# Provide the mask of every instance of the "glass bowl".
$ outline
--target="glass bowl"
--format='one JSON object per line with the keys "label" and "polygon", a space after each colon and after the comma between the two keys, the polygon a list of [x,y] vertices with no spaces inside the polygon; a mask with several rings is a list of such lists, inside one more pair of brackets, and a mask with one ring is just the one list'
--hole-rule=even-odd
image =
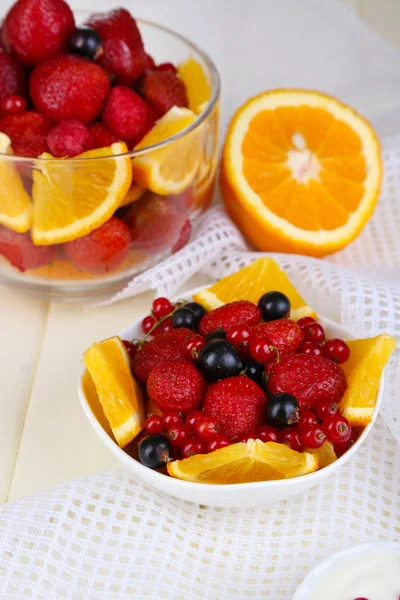
{"label": "glass bowl", "polygon": [[[175,170],[180,173],[171,190],[158,188],[151,183],[145,187],[137,185],[135,179],[114,214],[128,225],[131,239],[128,250],[112,264],[108,263],[102,268],[92,268],[90,260],[77,263],[65,243],[32,245],[30,233],[18,234],[0,224],[0,283],[5,284],[63,301],[80,301],[100,299],[118,291],[134,276],[155,265],[177,251],[189,241],[193,221],[208,208],[212,197],[218,158],[219,130],[219,105],[220,83],[218,72],[209,57],[192,42],[167,28],[148,21],[137,19],[146,50],[157,63],[166,62],[178,64],[191,57],[201,64],[211,89],[211,96],[201,113],[189,126],[162,142],[134,151],[101,158],[31,159],[0,153],[0,170],[5,169],[12,181],[18,180],[35,204],[38,200],[38,183],[45,177],[62,192],[67,211],[70,198],[77,194],[82,195],[82,183],[88,196],[101,187],[102,174],[106,168],[119,168],[119,163],[131,164],[133,175],[140,173],[141,165],[156,162],[159,172]],[[15,236],[20,240],[17,260],[14,260],[13,247]],[[90,14],[82,11],[76,14],[77,22],[83,22]],[[112,216],[108,214],[95,228],[99,227]],[[185,160],[190,164],[190,171],[184,171]]]}

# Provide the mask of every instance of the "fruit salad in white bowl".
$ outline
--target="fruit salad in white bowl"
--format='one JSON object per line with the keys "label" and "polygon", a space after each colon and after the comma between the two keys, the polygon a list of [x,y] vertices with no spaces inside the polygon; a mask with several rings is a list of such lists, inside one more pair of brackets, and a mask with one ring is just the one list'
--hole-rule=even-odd
{"label": "fruit salad in white bowl", "polygon": [[189,501],[218,506],[249,506],[278,500],[305,491],[333,473],[352,456],[368,434],[377,415],[382,396],[382,371],[395,346],[395,339],[385,334],[369,339],[357,340],[335,323],[316,314],[306,303],[273,259],[263,258],[205,290],[196,290],[175,302],[159,297],[153,302],[151,314],[127,327],[117,336],[92,345],[84,354],[85,368],[77,386],[84,412],[103,442],[138,478],[171,495]]}

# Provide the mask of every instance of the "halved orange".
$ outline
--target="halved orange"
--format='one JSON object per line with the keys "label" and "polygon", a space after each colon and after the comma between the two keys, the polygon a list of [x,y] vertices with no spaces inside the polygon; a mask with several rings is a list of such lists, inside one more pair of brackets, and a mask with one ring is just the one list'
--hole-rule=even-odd
{"label": "halved orange", "polygon": [[376,337],[347,341],[350,348],[350,357],[342,366],[347,378],[348,387],[340,404],[341,411],[353,427],[364,427],[371,422],[376,402],[378,390],[383,370],[396,346],[395,338],[387,334],[383,334]]}
{"label": "halved orange", "polygon": [[191,56],[188,59],[178,65],[177,68],[179,75],[185,85],[188,98],[188,105],[191,110],[198,114],[202,112],[206,106],[211,96],[211,87],[203,67],[203,65]]}
{"label": "halved orange", "polygon": [[227,210],[246,236],[260,249],[322,256],[339,250],[356,238],[372,214],[379,195],[382,175],[382,166],[379,142],[371,125],[353,110],[336,99],[316,91],[283,89],[263,93],[249,100],[237,111],[228,128],[221,162],[221,189]]}
{"label": "halved orange", "polygon": [[[29,196],[26,192],[23,185],[18,172],[17,165],[12,163],[12,159],[4,158],[0,158],[0,224],[4,225],[14,231],[23,233],[30,229],[32,222],[32,204]],[[5,154],[12,155],[11,139],[3,133],[0,133],[0,153]]]}
{"label": "halved orange", "polygon": [[128,151],[125,143],[119,142],[107,147],[88,151],[72,159],[54,160],[50,154],[42,154],[42,158],[41,169],[33,171],[33,217],[32,238],[35,244],[43,245],[67,242],[87,234],[99,227],[112,216],[128,192],[132,179],[131,158],[123,155]]}
{"label": "halved orange", "polygon": [[287,445],[250,439],[247,443],[237,443],[210,453],[206,455],[198,454],[186,459],[175,461],[167,464],[168,473],[173,477],[189,481],[213,484],[228,484],[285,479],[305,475],[318,469],[318,458],[307,452],[300,453],[292,450]]}
{"label": "halved orange", "polygon": [[212,310],[225,304],[240,300],[248,300],[256,304],[262,295],[269,291],[280,291],[288,297],[291,303],[291,312],[290,316],[294,321],[306,316],[317,317],[312,308],[308,306],[288,278],[286,274],[274,260],[268,257],[263,257],[234,273],[225,277],[210,287],[199,292],[194,295],[194,300],[202,305],[208,310]]}
{"label": "halved orange", "polygon": [[145,420],[143,395],[139,385],[131,373],[131,362],[124,345],[118,336],[93,344],[84,354],[83,360],[95,385],[98,397],[106,417],[110,425],[115,438],[120,447],[124,447],[138,435],[143,428]]}

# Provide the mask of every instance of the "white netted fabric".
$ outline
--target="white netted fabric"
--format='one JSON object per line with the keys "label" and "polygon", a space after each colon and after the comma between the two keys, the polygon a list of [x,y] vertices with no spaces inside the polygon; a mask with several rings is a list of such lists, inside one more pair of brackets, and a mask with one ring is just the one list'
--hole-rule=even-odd
{"label": "white netted fabric", "polygon": [[[373,540],[391,540],[400,538],[400,370],[397,350],[387,368],[382,415],[353,459],[333,477],[306,494],[278,504],[248,509],[230,509],[208,508],[175,500],[141,484],[123,471],[94,476],[67,483],[54,490],[4,506],[0,511],[0,597],[17,600],[59,598],[74,600],[165,598],[175,600],[264,598],[290,600],[298,582],[315,563],[335,551],[355,543]],[[393,333],[400,342],[400,291],[356,275],[329,262],[287,255],[275,255],[277,259],[310,303],[327,316],[340,322],[357,335],[366,336],[382,332]],[[260,255],[238,251],[209,265],[206,270],[215,277],[229,273]]]}

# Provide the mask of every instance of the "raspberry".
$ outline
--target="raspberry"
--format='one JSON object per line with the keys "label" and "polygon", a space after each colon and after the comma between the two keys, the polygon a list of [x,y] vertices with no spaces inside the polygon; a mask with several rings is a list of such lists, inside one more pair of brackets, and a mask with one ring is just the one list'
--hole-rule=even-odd
{"label": "raspberry", "polygon": [[188,107],[188,101],[184,83],[178,78],[176,74],[169,71],[152,70],[145,72],[136,85],[136,89],[140,95],[144,97],[161,115],[164,115],[168,110],[174,106],[183,107]]}
{"label": "raspberry", "polygon": [[180,360],[172,361],[170,360],[157,365],[151,372],[148,378],[147,385],[147,390],[149,397],[154,404],[163,411],[168,410],[176,410],[185,414],[198,407],[202,400],[205,388],[205,383],[203,378],[199,371],[191,364],[184,360]]}
{"label": "raspberry", "polygon": [[94,136],[84,123],[75,119],[66,119],[59,122],[55,127],[51,129],[47,137],[47,144],[52,155],[59,158],[64,157],[73,157],[81,153],[94,147]]}
{"label": "raspberry", "polygon": [[0,98],[3,98],[12,94],[18,94],[24,96],[27,89],[27,76],[24,67],[18,62],[16,58],[10,55],[5,50],[0,50]]}
{"label": "raspberry", "polygon": [[36,111],[28,111],[15,115],[8,115],[0,119],[0,130],[7,135],[11,140],[12,146],[15,154],[22,156],[31,157],[35,158],[43,152],[47,151],[47,142],[46,138],[51,126],[50,121]]}
{"label": "raspberry", "polygon": [[0,255],[4,256],[15,268],[22,272],[26,270],[32,270],[51,263],[54,259],[57,251],[57,246],[35,246],[32,241],[29,233],[17,233],[7,228],[0,226]]}
{"label": "raspberry", "polygon": [[130,142],[134,140],[136,144],[152,127],[157,117],[154,110],[137,94],[132,90],[123,86],[116,86],[111,90],[104,108],[102,119],[107,128],[120,139]]}

